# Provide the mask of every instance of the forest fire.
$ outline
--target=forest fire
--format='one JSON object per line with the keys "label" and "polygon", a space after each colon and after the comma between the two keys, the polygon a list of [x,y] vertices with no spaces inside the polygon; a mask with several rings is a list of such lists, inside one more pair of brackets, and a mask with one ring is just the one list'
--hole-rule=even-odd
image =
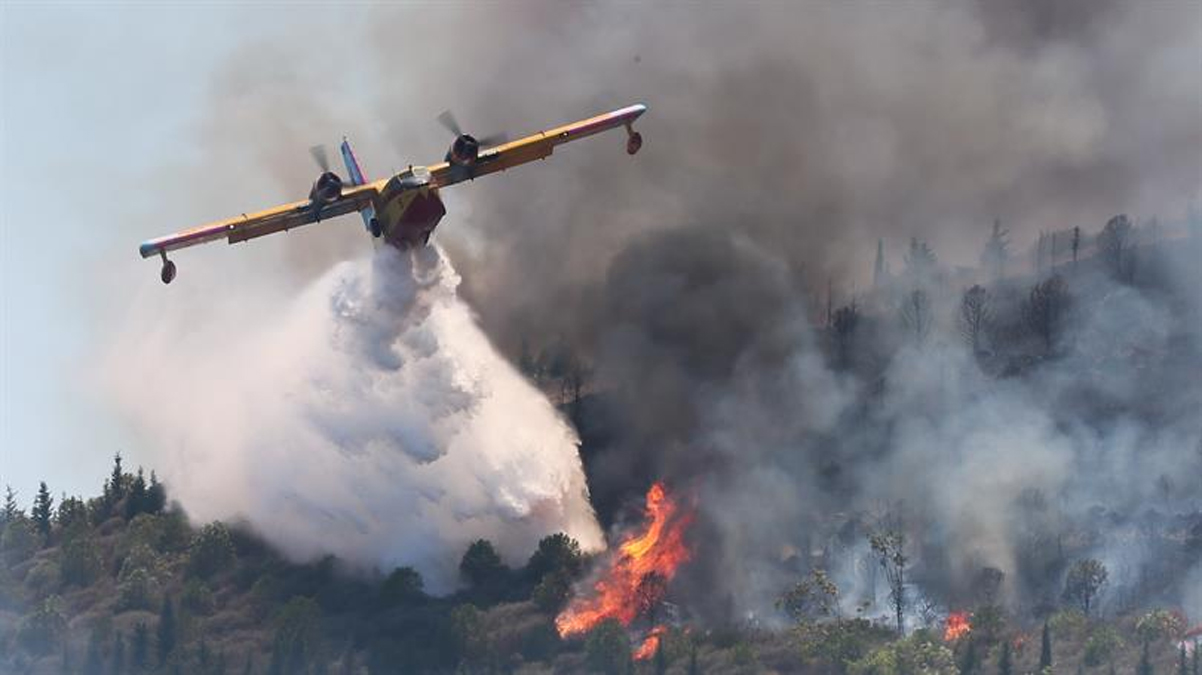
{"label": "forest fire", "polygon": [[[679,566],[690,558],[683,534],[693,519],[692,509],[681,506],[658,481],[651,486],[646,496],[646,522],[643,529],[625,538],[587,597],[577,597],[556,619],[556,626],[561,637],[583,634],[604,619],[614,618],[626,627],[641,615],[653,618],[654,612]],[[654,654],[664,627],[658,626],[652,629],[634,655],[636,659],[645,659]]]}
{"label": "forest fire", "polygon": [[963,611],[950,613],[946,620],[946,626],[944,634],[944,640],[948,642],[953,642],[969,634],[972,628],[971,623],[971,616],[969,612]]}

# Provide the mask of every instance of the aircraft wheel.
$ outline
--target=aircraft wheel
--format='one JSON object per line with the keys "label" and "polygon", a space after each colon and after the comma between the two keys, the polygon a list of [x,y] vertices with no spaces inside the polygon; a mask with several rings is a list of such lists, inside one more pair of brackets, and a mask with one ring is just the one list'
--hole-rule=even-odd
{"label": "aircraft wheel", "polygon": [[626,150],[629,155],[633,155],[637,153],[642,146],[642,135],[638,132],[632,132],[628,138]]}
{"label": "aircraft wheel", "polygon": [[370,222],[370,232],[374,238],[380,238],[382,235],[382,229],[378,219],[373,218]]}
{"label": "aircraft wheel", "polygon": [[164,284],[168,284],[172,282],[176,276],[177,272],[175,262],[168,260],[166,260],[163,265],[161,271],[161,279]]}

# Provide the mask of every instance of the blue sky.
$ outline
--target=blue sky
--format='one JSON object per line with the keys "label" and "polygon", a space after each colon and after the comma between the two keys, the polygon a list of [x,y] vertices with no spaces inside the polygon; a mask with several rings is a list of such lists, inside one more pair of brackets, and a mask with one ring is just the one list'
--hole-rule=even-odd
{"label": "blue sky", "polygon": [[134,249],[140,240],[190,223],[175,214],[163,214],[157,227],[150,219],[122,220],[127,214],[145,214],[162,202],[159,191],[182,188],[155,183],[156,172],[161,165],[197,157],[194,128],[210,108],[202,104],[213,72],[239,45],[272,31],[295,29],[298,22],[329,27],[334,18],[313,16],[323,10],[308,5],[300,15],[269,6],[246,9],[208,5],[162,7],[146,3],[101,6],[92,4],[46,5],[4,3],[0,5],[0,271],[0,483],[11,484],[27,504],[40,480],[47,479],[53,492],[94,494],[115,450],[131,453],[131,444],[86,380],[95,341],[117,318],[134,291],[127,285],[156,283],[157,266],[138,259]]}

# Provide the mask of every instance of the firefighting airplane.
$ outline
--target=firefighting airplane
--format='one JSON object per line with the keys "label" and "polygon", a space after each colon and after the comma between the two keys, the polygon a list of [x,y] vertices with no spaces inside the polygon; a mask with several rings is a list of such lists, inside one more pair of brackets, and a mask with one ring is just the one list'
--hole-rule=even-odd
{"label": "firefighting airplane", "polygon": [[631,125],[648,109],[642,103],[537,133],[508,143],[500,136],[477,139],[463,131],[448,110],[438,120],[456,136],[442,163],[429,166],[413,166],[391,177],[368,183],[346,138],[340,148],[349,178],[349,185],[330,169],[323,147],[310,148],[322,170],[307,199],[211,223],[144,242],[139,248],[142,258],[162,257],[161,281],[169,284],[176,276],[176,264],[167,258],[167,252],[221,239],[236,243],[359,211],[369,233],[402,250],[425,245],[446,210],[439,196],[439,189],[550,156],[556,146],[619,127],[627,129],[626,151],[633,156],[642,147],[642,137]]}

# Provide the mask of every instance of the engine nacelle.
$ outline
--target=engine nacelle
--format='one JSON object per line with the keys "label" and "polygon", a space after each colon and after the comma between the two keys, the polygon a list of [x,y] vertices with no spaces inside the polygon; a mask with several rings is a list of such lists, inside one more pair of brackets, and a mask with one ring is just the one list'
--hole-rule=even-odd
{"label": "engine nacelle", "polygon": [[317,203],[329,203],[334,201],[341,196],[343,183],[339,176],[332,172],[325,172],[319,176],[314,183],[309,196],[310,200]]}
{"label": "engine nacelle", "polygon": [[445,156],[445,161],[458,166],[471,166],[475,164],[477,160],[479,151],[479,142],[472,136],[468,134],[458,135]]}

